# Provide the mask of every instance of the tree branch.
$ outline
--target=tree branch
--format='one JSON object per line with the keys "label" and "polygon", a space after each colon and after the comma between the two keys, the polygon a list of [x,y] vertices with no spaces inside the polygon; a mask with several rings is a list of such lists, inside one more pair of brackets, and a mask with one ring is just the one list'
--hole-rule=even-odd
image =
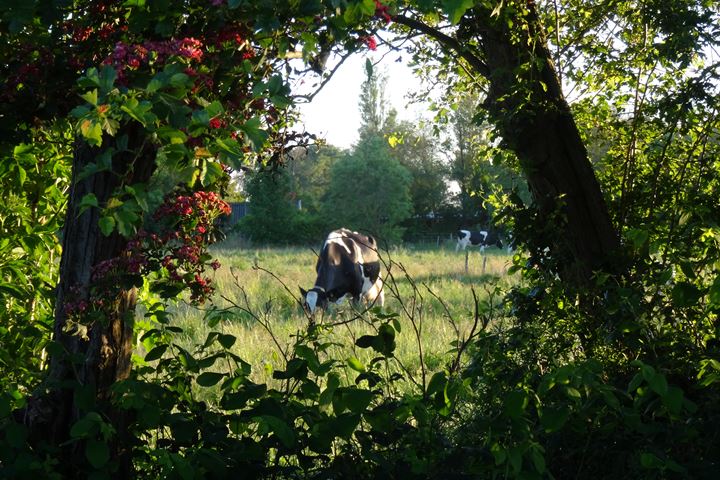
{"label": "tree branch", "polygon": [[298,103],[309,103],[314,99],[333,77],[340,67],[354,52],[347,52],[343,55],[342,55],[339,61],[330,71],[321,82],[317,89],[315,89],[312,93],[303,95],[294,95],[292,98],[296,100],[306,100]]}
{"label": "tree branch", "polygon": [[479,73],[488,79],[490,75],[490,70],[486,63],[468,49],[468,47],[462,44],[456,39],[418,20],[401,15],[393,16],[393,21],[400,24],[421,32],[432,38],[444,46],[453,50],[462,58],[466,61]]}

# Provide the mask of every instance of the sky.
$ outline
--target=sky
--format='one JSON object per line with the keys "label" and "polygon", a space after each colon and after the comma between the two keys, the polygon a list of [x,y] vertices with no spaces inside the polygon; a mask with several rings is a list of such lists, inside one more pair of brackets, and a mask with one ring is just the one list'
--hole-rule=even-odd
{"label": "sky", "polygon": [[[380,46],[376,52],[368,51],[364,54],[355,54],[343,63],[333,77],[313,99],[311,103],[300,104],[301,122],[307,132],[317,134],[326,139],[329,144],[343,148],[350,148],[358,139],[358,129],[360,124],[359,99],[361,85],[365,78],[365,66],[366,58],[379,63],[375,65],[376,71],[384,73],[387,77],[387,83],[385,87],[385,95],[390,107],[394,107],[398,112],[398,119],[415,120],[421,117],[428,118],[427,105],[407,105],[406,94],[420,89],[420,82],[404,62],[396,62],[400,55],[399,53],[391,53],[384,56]],[[307,88],[311,85],[304,85],[300,88]]]}

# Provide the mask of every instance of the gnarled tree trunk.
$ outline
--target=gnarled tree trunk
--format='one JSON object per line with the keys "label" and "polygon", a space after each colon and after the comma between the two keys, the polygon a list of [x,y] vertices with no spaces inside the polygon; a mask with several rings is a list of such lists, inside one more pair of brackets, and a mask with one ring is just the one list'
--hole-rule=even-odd
{"label": "gnarled tree trunk", "polygon": [[565,220],[561,226],[562,235],[553,247],[569,254],[574,261],[563,269],[563,276],[568,280],[586,282],[594,270],[608,268],[609,261],[619,248],[619,239],[610,217],[586,149],[565,98],[533,3],[528,1],[530,12],[527,19],[529,27],[525,38],[517,39],[518,31],[510,31],[506,23],[497,22],[492,29],[480,21],[475,28],[482,33],[485,62],[490,72],[490,86],[485,105],[505,140],[518,157],[541,215],[548,218],[559,209]]}
{"label": "gnarled tree trunk", "polygon": [[618,234],[611,221],[607,207],[570,109],[566,101],[545,40],[534,1],[507,2],[499,14],[484,6],[478,6],[466,12],[455,31],[451,35],[434,28],[417,19],[402,15],[394,17],[396,22],[432,37],[445,50],[464,62],[469,69],[489,82],[488,94],[483,106],[487,110],[506,143],[518,157],[543,221],[550,222],[559,211],[566,219],[556,224],[560,234],[548,247],[561,257],[570,258],[560,273],[567,281],[587,286],[594,270],[609,269],[613,258],[620,246]]}
{"label": "gnarled tree trunk", "polygon": [[[127,378],[130,372],[133,343],[133,315],[136,302],[136,293],[133,288],[121,290],[115,299],[102,299],[112,305],[105,319],[90,321],[86,332],[82,326],[79,330],[71,325],[66,310],[67,305],[82,301],[89,302],[93,267],[101,262],[118,257],[126,248],[127,240],[115,231],[109,236],[103,236],[98,224],[100,213],[99,208],[89,208],[80,214],[80,203],[86,194],[93,193],[102,207],[119,187],[148,181],[154,169],[154,148],[147,145],[141,128],[132,126],[118,133],[128,135],[128,151],[115,154],[112,161],[112,170],[94,174],[78,181],[78,175],[102,153],[104,149],[92,148],[79,140],[76,145],[73,163],[73,178],[62,241],[63,247],[55,313],[53,340],[60,348],[53,349],[46,381],[33,395],[22,419],[29,428],[31,443],[58,446],[70,450],[65,458],[84,458],[83,442],[68,442],[72,426],[89,411],[97,411],[115,427],[116,436],[108,442],[112,461],[116,462],[114,478],[129,477],[130,465],[123,446],[124,420],[110,408],[111,386],[117,381]],[[82,473],[69,463],[58,467],[72,476]]]}

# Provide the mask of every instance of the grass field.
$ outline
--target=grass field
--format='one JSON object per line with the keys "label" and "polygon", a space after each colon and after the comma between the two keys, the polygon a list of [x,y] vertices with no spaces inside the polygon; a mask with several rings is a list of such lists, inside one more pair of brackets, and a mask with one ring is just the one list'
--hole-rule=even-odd
{"label": "grass field", "polygon": [[[213,248],[212,252],[223,266],[215,272],[214,281],[217,287],[216,304],[223,308],[234,304],[242,307],[212,329],[203,321],[203,311],[189,306],[180,306],[175,319],[185,332],[182,342],[186,348],[203,341],[211,330],[220,331],[238,337],[232,350],[253,366],[252,379],[257,382],[272,382],[272,371],[283,366],[283,353],[291,351],[295,336],[307,327],[309,319],[299,305],[299,287],[311,288],[315,279],[315,254],[311,248],[287,247],[251,247],[236,239],[229,239]],[[488,249],[484,274],[482,257],[475,249],[470,252],[468,273],[465,273],[465,254],[454,251],[454,244],[439,245],[408,245],[381,253],[391,274],[386,281],[386,301],[383,313],[397,312],[401,331],[397,338],[396,358],[404,365],[405,373],[422,377],[423,369],[427,375],[442,368],[453,356],[449,353],[455,340],[466,338],[473,324],[474,314],[473,286],[479,298],[486,299],[495,285],[506,286],[514,279],[506,274],[512,257],[497,249]],[[354,340],[362,335],[374,332],[373,314],[359,314],[357,309],[346,302],[330,312],[316,317],[314,321],[326,327],[323,331],[327,340],[336,343],[329,352],[331,357],[344,360],[353,356],[366,363],[372,355],[371,350],[354,347]],[[493,316],[500,316],[500,297],[496,296],[492,303],[497,309]],[[421,368],[420,351],[425,369]]]}

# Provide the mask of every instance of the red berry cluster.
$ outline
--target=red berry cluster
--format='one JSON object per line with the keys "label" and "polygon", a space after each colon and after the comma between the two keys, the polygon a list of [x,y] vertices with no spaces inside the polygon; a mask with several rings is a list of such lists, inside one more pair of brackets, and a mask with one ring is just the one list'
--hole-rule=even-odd
{"label": "red berry cluster", "polygon": [[160,225],[164,226],[164,233],[155,239],[150,237],[151,241],[138,244],[140,252],[150,259],[149,265],[158,265],[166,270],[171,281],[185,285],[191,291],[191,301],[202,304],[214,290],[210,278],[202,277],[207,264],[214,270],[221,266],[217,260],[207,263],[208,256],[206,250],[207,245],[211,242],[210,234],[214,227],[215,220],[220,216],[230,214],[230,206],[215,193],[199,191],[187,196],[179,196],[167,199],[156,212],[153,217]]}
{"label": "red berry cluster", "polygon": [[368,35],[366,36],[360,36],[359,40],[366,44],[367,48],[371,50],[376,50],[377,46],[377,42],[374,36]]}
{"label": "red berry cluster", "polygon": [[92,269],[90,300],[84,300],[78,289],[69,295],[74,299],[64,303],[64,313],[69,316],[80,316],[93,311],[100,312],[115,305],[112,301],[123,286],[123,278],[135,278],[157,273],[159,277],[152,281],[172,286],[175,291],[189,290],[191,303],[203,304],[214,291],[212,280],[205,275],[206,267],[216,270],[222,265],[216,260],[211,261],[206,248],[213,240],[212,234],[217,217],[230,214],[230,206],[214,192],[199,191],[192,194],[169,197],[156,211],[153,217],[157,227],[155,233],[142,229],[128,243],[122,254],[117,257],[99,263]]}
{"label": "red berry cluster", "polygon": [[386,23],[390,23],[392,21],[392,17],[388,11],[388,6],[384,4],[378,0],[375,0],[375,7],[376,5],[375,15],[376,17],[384,19]]}
{"label": "red berry cluster", "polygon": [[117,42],[111,55],[104,60],[102,64],[113,66],[118,74],[118,78],[123,82],[126,69],[136,70],[142,66],[152,63],[156,65],[163,65],[169,57],[176,56],[184,58],[192,62],[200,62],[203,58],[203,43],[195,38],[185,37],[187,38],[158,41],[147,41],[142,44],[127,44],[123,42]]}

